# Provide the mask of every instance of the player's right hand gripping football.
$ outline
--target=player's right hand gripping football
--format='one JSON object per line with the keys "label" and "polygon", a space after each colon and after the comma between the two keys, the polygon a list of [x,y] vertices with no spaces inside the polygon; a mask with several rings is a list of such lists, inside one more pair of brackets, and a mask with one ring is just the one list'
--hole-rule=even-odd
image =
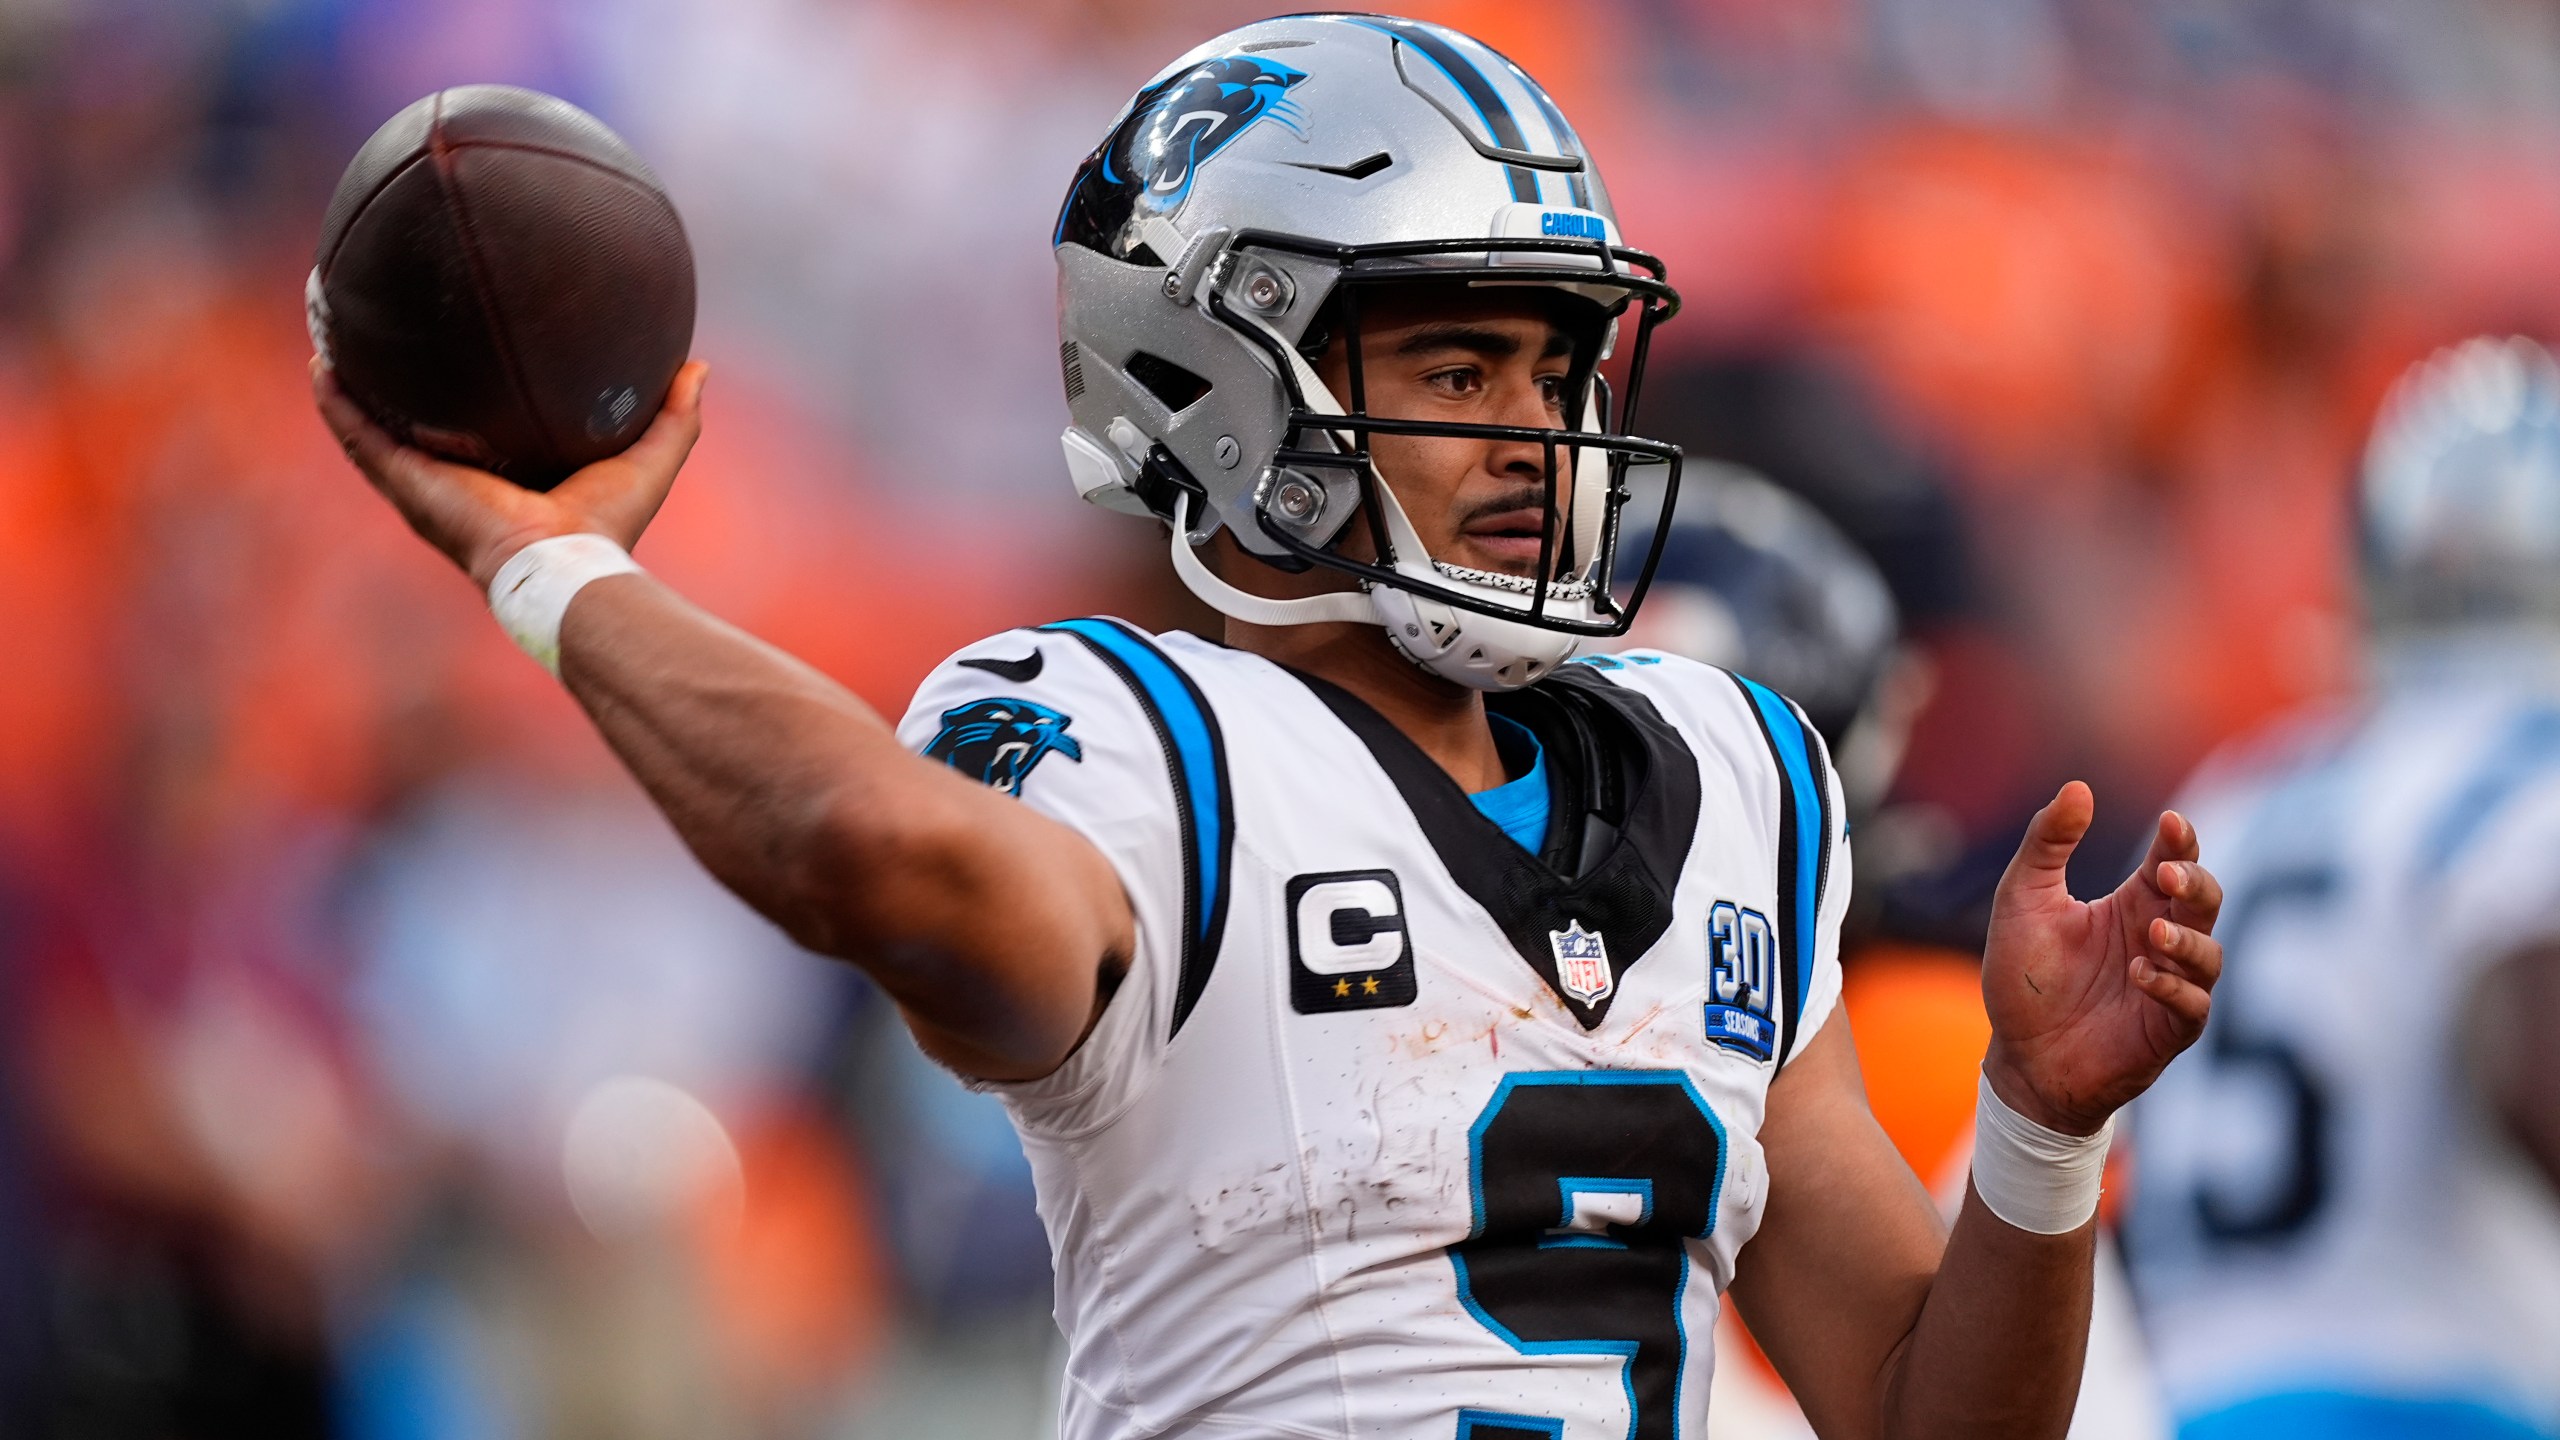
{"label": "player's right hand gripping football", "polygon": [[1983,970],[1984,999],[1994,1032],[1984,1069],[2000,1099],[2028,1118],[2065,1133],[2089,1134],[2152,1084],[2166,1064],[2201,1036],[2222,966],[2221,946],[2210,934],[2223,900],[2220,884],[2198,861],[2199,840],[2192,825],[2176,812],[2163,812],[2145,862],[2116,891],[2094,902],[2078,902],[2066,888],[2065,866],[2095,816],[2090,788],[2074,780],[2036,814],[1996,893]]}
{"label": "player's right hand gripping football", "polygon": [[680,367],[655,422],[627,450],[577,471],[547,493],[524,489],[484,471],[404,445],[372,421],[339,387],[330,368],[315,356],[310,365],[314,394],[321,415],[348,456],[418,534],[462,568],[484,591],[504,561],[526,545],[551,536],[581,532],[601,534],[630,550],[658,510],[701,431],[700,402],[709,366],[698,359]]}

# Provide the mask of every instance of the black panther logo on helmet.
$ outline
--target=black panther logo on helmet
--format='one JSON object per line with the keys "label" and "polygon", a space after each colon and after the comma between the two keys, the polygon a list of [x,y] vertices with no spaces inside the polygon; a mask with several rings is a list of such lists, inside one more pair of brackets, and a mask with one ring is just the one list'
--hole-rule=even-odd
{"label": "black panther logo on helmet", "polygon": [[941,730],[923,751],[926,758],[939,760],[991,787],[1018,796],[1032,769],[1051,752],[1062,754],[1070,761],[1081,762],[1080,742],[1066,733],[1071,717],[1048,707],[1019,699],[990,697],[943,712]]}
{"label": "black panther logo on helmet", "polygon": [[1143,209],[1153,213],[1170,213],[1187,195],[1199,167],[1265,116],[1294,129],[1294,105],[1286,92],[1307,78],[1306,73],[1258,56],[1234,55],[1209,59],[1139,93],[1123,121],[1079,169],[1057,227],[1056,243],[1071,241],[1122,259],[1128,223]]}

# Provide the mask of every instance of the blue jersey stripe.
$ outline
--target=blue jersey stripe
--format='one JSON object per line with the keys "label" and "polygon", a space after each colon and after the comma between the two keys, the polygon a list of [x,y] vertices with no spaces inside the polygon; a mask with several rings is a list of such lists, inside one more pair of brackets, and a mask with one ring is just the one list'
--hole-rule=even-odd
{"label": "blue jersey stripe", "polygon": [[2430,882],[2440,879],[2511,801],[2528,792],[2528,782],[2560,762],[2560,711],[2537,708],[2518,718],[2471,778],[2429,828],[2419,851],[2420,878]]}
{"label": "blue jersey stripe", "polygon": [[1818,931],[1818,913],[1826,866],[1823,849],[1828,837],[1828,795],[1817,777],[1802,719],[1788,702],[1767,687],[1738,675],[1733,677],[1750,702],[1781,773],[1780,888],[1779,905],[1784,932],[1782,943],[1788,962],[1786,1005],[1777,1060],[1783,1065],[1797,1036],[1799,1013],[1810,991]]}
{"label": "blue jersey stripe", "polygon": [[1121,677],[1159,732],[1174,789],[1182,832],[1185,873],[1181,972],[1170,1024],[1176,1035],[1201,997],[1216,960],[1224,927],[1234,824],[1223,739],[1211,710],[1195,683],[1152,643],[1120,622],[1086,617],[1040,627],[1046,631],[1069,634],[1084,642]]}
{"label": "blue jersey stripe", "polygon": [[2178,1440],[2410,1440],[2549,1440],[2549,1432],[2479,1400],[2461,1397],[2371,1395],[2342,1390],[2310,1390],[2258,1396],[2180,1421]]}

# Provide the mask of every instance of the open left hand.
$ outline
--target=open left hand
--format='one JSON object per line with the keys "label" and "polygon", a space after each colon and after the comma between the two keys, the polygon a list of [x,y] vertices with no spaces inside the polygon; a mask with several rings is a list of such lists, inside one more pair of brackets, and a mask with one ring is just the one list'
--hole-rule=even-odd
{"label": "open left hand", "polygon": [[2065,882],[2065,864],[2094,819],[2094,799],[2087,785],[2073,780],[2035,815],[1997,890],[1983,967],[1984,998],[1994,1033],[1984,1068],[2002,1101],[2028,1119],[2066,1133],[2092,1134],[2120,1107],[2145,1091],[2165,1066],[2201,1035],[2222,965],[2221,947],[2210,933],[2222,901],[2221,886],[2198,861],[2194,828],[2176,812],[2163,812],[2144,864],[2109,896],[2087,904],[2071,897]]}

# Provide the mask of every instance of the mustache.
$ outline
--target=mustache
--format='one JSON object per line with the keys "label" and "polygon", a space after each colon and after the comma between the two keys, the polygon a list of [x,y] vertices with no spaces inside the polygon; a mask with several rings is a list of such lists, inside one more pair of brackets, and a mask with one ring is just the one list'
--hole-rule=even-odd
{"label": "mustache", "polygon": [[1488,517],[1523,510],[1546,512],[1548,523],[1553,524],[1555,516],[1549,509],[1549,486],[1524,483],[1506,488],[1464,507],[1457,517],[1458,527],[1462,529]]}

